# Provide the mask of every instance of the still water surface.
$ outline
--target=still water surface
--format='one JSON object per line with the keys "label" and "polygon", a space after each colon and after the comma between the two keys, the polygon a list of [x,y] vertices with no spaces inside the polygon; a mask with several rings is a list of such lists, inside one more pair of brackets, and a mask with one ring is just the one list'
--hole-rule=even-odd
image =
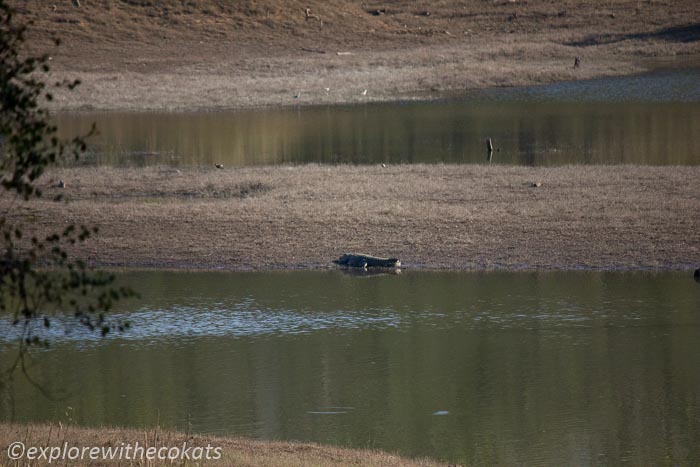
{"label": "still water surface", "polygon": [[[640,272],[405,272],[399,275],[355,276],[334,272],[201,273],[155,272],[123,274],[124,280],[143,294],[139,301],[121,305],[135,327],[128,334],[101,339],[55,327],[52,348],[41,353],[35,372],[57,393],[69,394],[63,402],[50,402],[21,382],[17,382],[16,420],[66,420],[89,425],[162,426],[207,433],[233,434],[266,439],[289,439],[394,450],[408,456],[425,456],[468,464],[646,464],[697,464],[700,460],[700,287],[687,272],[644,273]],[[9,329],[2,329],[0,364],[10,357]],[[11,417],[6,400],[0,407],[0,420]]]}
{"label": "still water surface", "polygon": [[597,164],[700,165],[700,68],[667,70],[637,76],[559,83],[543,86],[481,90],[458,98],[435,102],[306,107],[201,113],[101,113],[58,114],[57,121],[61,136],[68,137],[87,132],[94,121],[100,134],[92,139],[86,162],[91,164],[134,165],[211,166],[216,163],[233,166],[291,163],[409,163],[425,162],[486,163],[485,139],[491,137],[497,150],[490,162],[529,165]]}

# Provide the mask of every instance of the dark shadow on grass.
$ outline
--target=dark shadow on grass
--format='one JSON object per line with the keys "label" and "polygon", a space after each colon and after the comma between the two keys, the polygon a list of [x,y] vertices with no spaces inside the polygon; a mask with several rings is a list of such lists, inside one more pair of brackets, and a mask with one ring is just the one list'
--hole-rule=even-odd
{"label": "dark shadow on grass", "polygon": [[579,47],[584,47],[616,43],[628,40],[660,40],[683,43],[695,42],[700,40],[700,22],[688,25],[663,28],[653,32],[642,33],[590,35],[581,40],[568,42],[564,45]]}

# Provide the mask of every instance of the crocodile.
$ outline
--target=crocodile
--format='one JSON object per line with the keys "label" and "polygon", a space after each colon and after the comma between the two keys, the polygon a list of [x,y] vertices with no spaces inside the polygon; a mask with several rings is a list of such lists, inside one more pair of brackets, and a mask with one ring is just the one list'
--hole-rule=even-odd
{"label": "crocodile", "polygon": [[345,253],[338,260],[332,261],[336,264],[343,266],[364,268],[373,267],[397,268],[401,266],[401,262],[396,258],[384,258],[363,254]]}

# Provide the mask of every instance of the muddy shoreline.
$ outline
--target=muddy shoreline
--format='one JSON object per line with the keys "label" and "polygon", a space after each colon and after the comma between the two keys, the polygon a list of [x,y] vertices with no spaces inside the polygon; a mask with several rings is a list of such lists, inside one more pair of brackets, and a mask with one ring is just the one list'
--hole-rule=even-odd
{"label": "muddy shoreline", "polygon": [[[430,467],[445,465],[427,458],[413,459],[374,449],[355,449],[289,441],[272,441],[179,432],[162,429],[158,426],[140,429],[109,426],[97,427],[84,427],[66,423],[46,424],[5,422],[0,425],[0,439],[4,445],[9,447],[3,455],[7,456],[8,464],[3,457],[3,465],[12,465],[20,462],[30,465],[70,464],[79,466],[137,464],[161,465],[174,463],[162,449],[177,449],[182,458],[194,460],[197,465],[278,466],[324,466],[369,465]],[[49,449],[41,463],[40,449]],[[186,464],[190,462],[179,457],[175,461]],[[108,455],[104,454],[103,449],[115,449]],[[27,449],[32,447],[37,450],[32,456]],[[66,455],[68,448],[78,454]],[[187,457],[183,454],[188,446]]]}
{"label": "muddy shoreline", "polygon": [[[399,258],[405,269],[448,270],[557,270],[643,270],[694,269],[700,265],[700,217],[700,167],[574,166],[539,168],[509,166],[418,164],[414,165],[332,166],[318,165],[176,170],[167,168],[118,169],[109,167],[57,169],[45,176],[44,199],[26,204],[0,199],[0,209],[9,210],[9,218],[28,222],[38,235],[63,229],[68,222],[100,227],[99,235],[71,253],[92,265],[111,268],[261,270],[335,268],[331,262],[347,251]],[[49,201],[58,192],[66,196],[67,204]],[[55,186],[58,179],[67,183],[63,191]]]}

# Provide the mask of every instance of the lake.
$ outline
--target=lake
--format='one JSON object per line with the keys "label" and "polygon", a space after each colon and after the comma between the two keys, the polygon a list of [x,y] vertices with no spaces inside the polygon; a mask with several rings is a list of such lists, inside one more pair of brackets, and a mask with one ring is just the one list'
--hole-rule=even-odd
{"label": "lake", "polygon": [[60,136],[70,137],[87,132],[95,122],[100,133],[89,140],[89,151],[82,163],[124,166],[164,165],[179,167],[223,164],[227,167],[273,164],[324,163],[488,163],[485,139],[492,138],[495,150],[489,163],[530,165],[599,164],[700,165],[700,68],[660,70],[643,75],[559,83],[543,86],[481,90],[437,101],[335,106],[295,107],[221,112],[65,113],[56,115]]}
{"label": "lake", "polygon": [[[142,293],[140,299],[121,304],[116,312],[131,319],[133,330],[103,339],[63,326],[59,319],[51,330],[52,348],[36,353],[33,374],[64,400],[48,401],[21,379],[16,382],[15,419],[71,422],[88,425],[160,426],[205,433],[230,434],[266,439],[288,439],[381,449],[465,464],[698,464],[700,457],[700,286],[689,272],[404,272],[384,275],[351,275],[334,270],[281,272],[127,272],[119,277]],[[0,337],[0,364],[6,365],[12,354],[12,332],[3,321]],[[2,400],[0,418],[11,419],[11,404]]]}
{"label": "lake", "polygon": [[[69,319],[58,318],[46,333],[53,343],[50,349],[36,351],[33,375],[61,400],[47,400],[21,378],[15,382],[15,400],[0,399],[0,419],[141,427],[161,426],[186,431],[375,448],[462,464],[700,464],[700,286],[688,271],[667,272],[419,272],[372,275],[331,270],[282,272],[124,272],[119,279],[142,293],[140,299],[120,304],[116,313],[133,323],[129,332],[100,338],[69,327]],[[80,113],[55,115],[61,136],[67,137],[86,132],[94,121],[99,129],[82,164],[126,166],[164,165],[182,167],[317,163],[484,163],[539,166],[578,164],[700,165],[700,70],[664,69],[643,75],[519,88],[481,90],[436,101],[189,113]],[[14,329],[0,322],[0,364],[6,366],[12,356]],[[487,160],[485,139],[492,138],[496,151]]]}

